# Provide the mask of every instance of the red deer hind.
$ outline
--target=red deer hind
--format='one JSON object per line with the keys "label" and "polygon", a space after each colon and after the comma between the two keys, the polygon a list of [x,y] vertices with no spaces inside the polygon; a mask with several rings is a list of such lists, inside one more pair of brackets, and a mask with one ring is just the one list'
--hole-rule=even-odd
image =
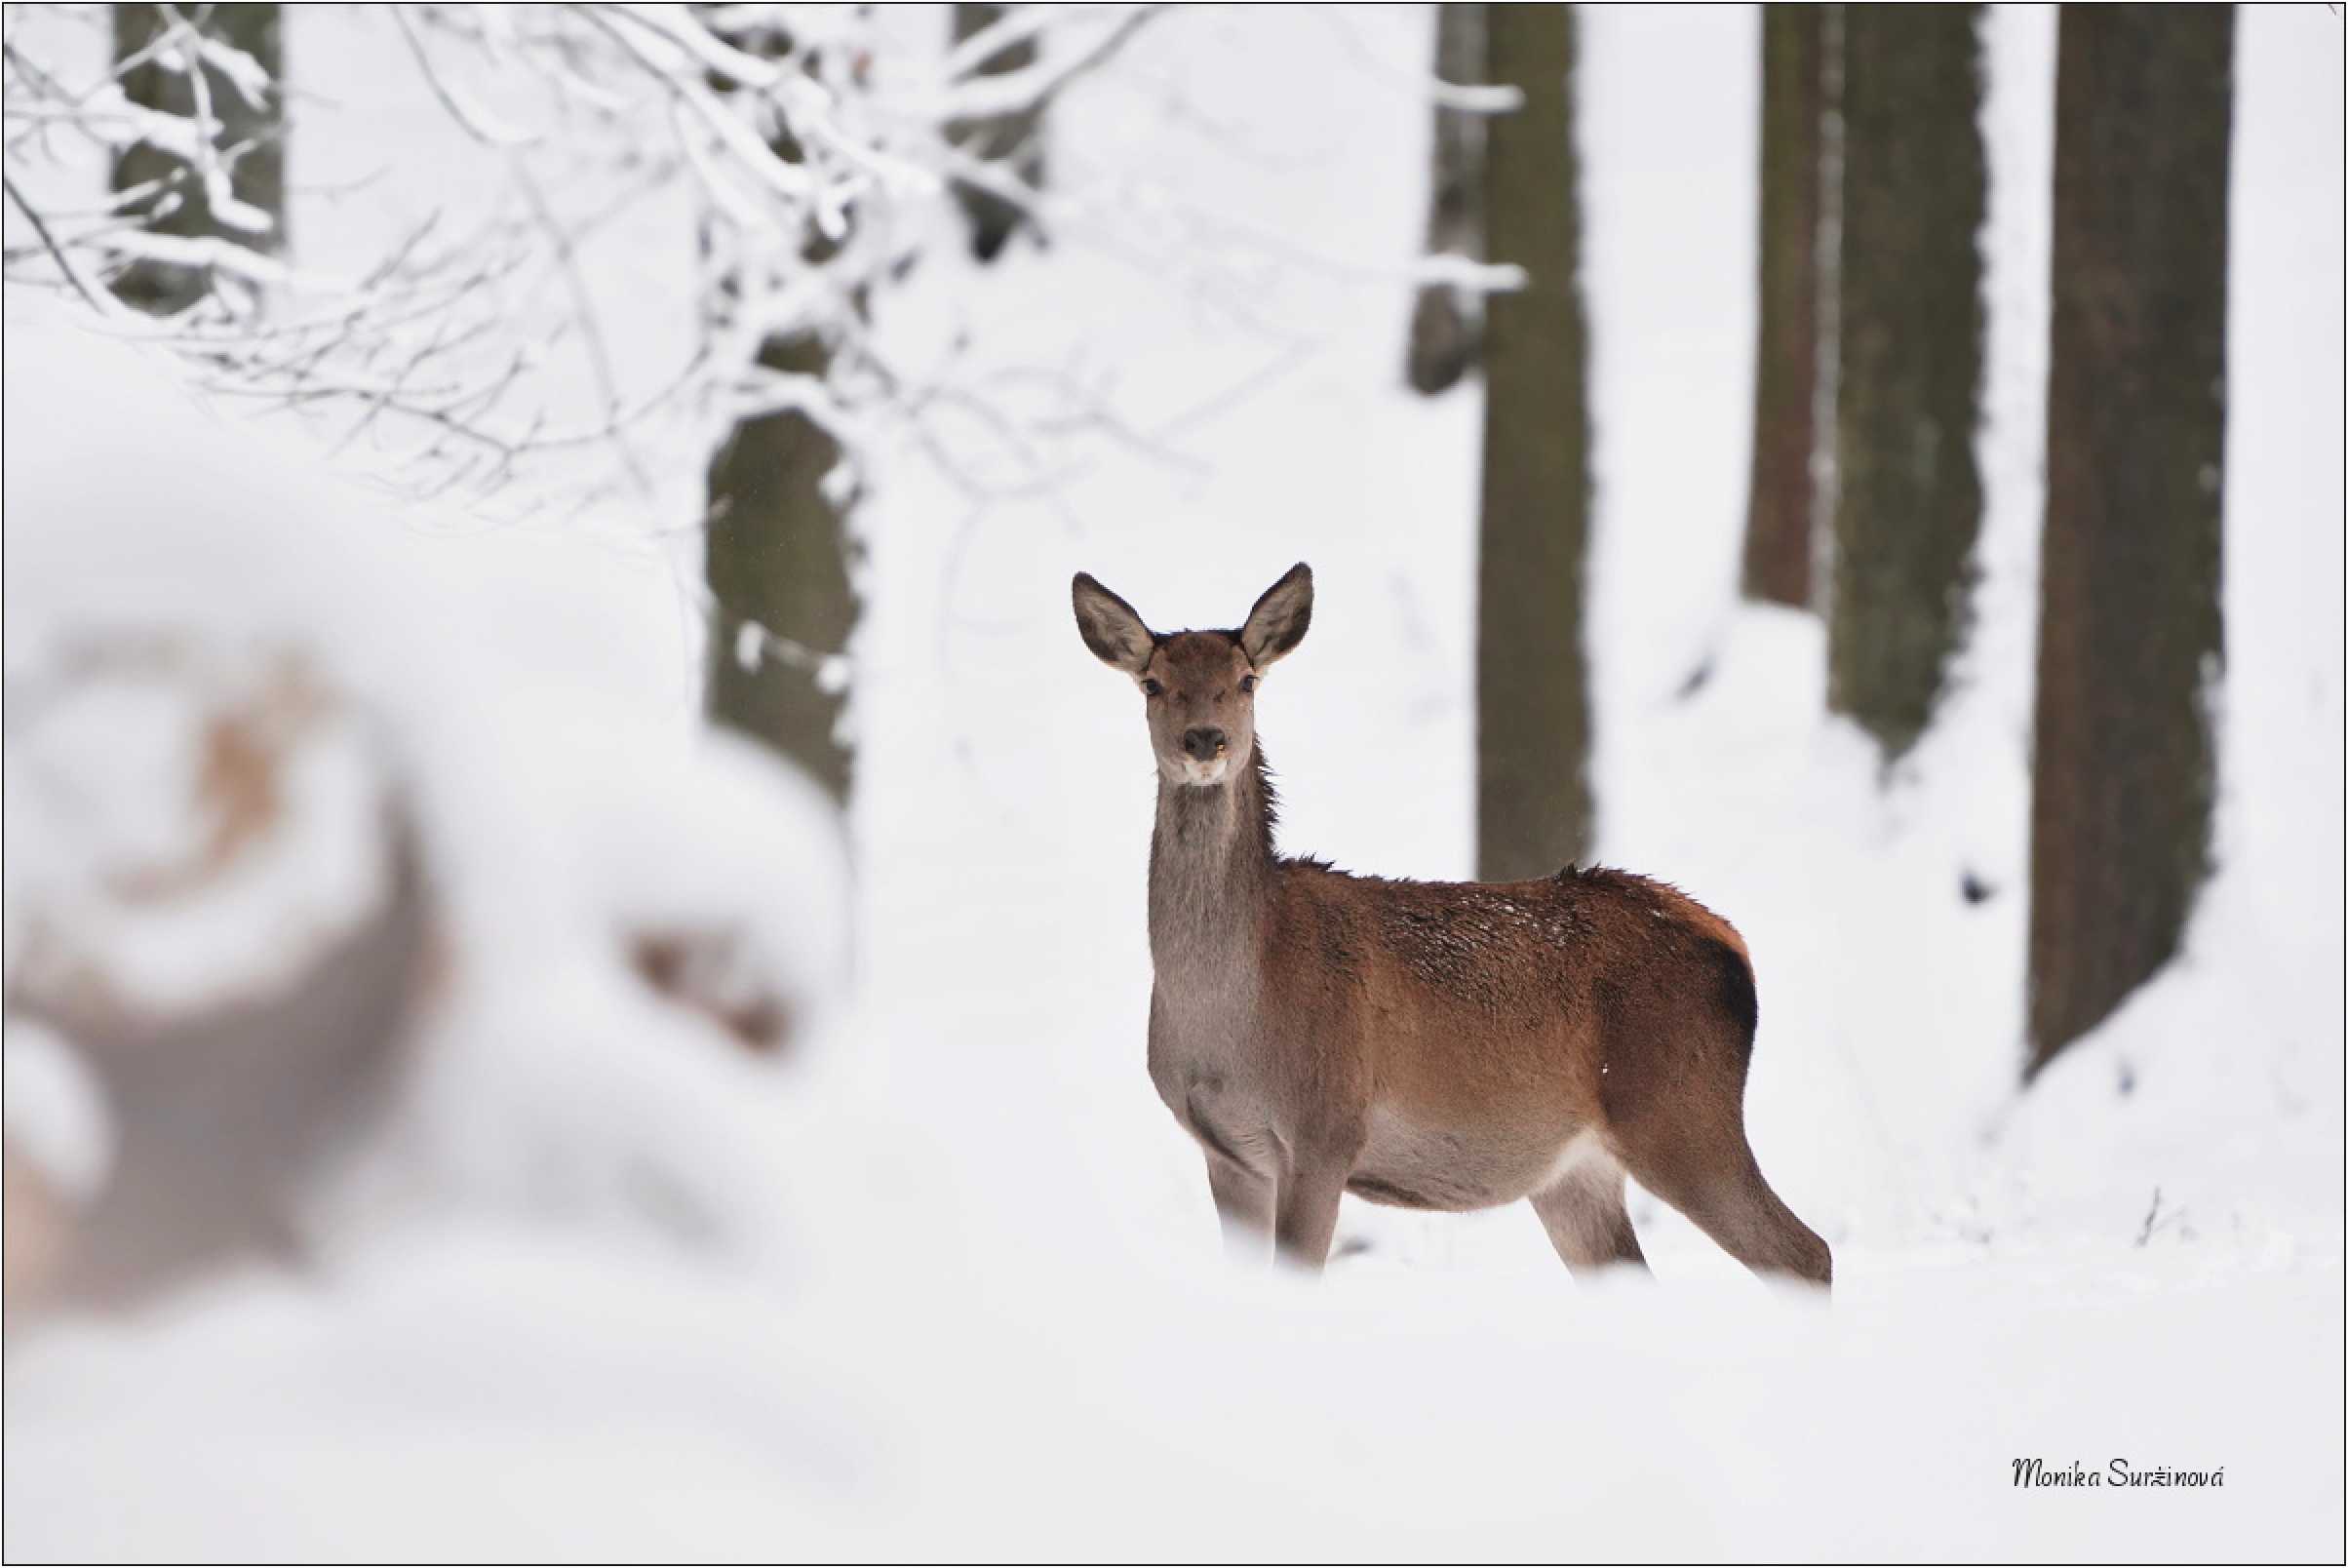
{"label": "red deer hind", "polygon": [[1506,883],[1431,883],[1354,876],[1275,852],[1273,788],[1254,727],[1259,682],[1305,638],[1312,608],[1312,576],[1300,563],[1259,599],[1239,631],[1154,633],[1125,601],[1084,573],[1073,579],[1074,611],[1085,646],[1140,687],[1158,774],[1149,878],[1149,926],[1154,968],[1148,1068],[1162,1100],[1200,1148],[1227,1240],[1246,1252],[1272,1238],[1283,1258],[1315,1270],[1326,1260],[1344,1192],[1380,1203],[1459,1212],[1529,1199],[1563,1261],[1577,1274],[1614,1264],[1645,1266],[1624,1203],[1625,1174],[1683,1213],[1748,1268],[1828,1284],[1830,1250],[1767,1185],[1745,1139],[1741,1103],[1756,1020],[1754,981],[1744,944],[1730,924],[1673,887],[1621,871],[1568,868],[1546,880]]}

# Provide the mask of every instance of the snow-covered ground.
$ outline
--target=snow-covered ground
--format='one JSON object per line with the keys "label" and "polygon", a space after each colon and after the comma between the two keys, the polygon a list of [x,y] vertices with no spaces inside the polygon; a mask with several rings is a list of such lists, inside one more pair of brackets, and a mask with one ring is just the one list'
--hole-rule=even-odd
{"label": "snow-covered ground", "polygon": [[[1754,1145],[1775,1186],[1836,1248],[1832,1306],[1758,1286],[1667,1209],[1633,1202],[1657,1281],[1576,1287],[1527,1211],[1437,1219],[1348,1205],[1324,1281],[1235,1276],[1221,1264],[1199,1164],[1141,1070],[1149,973],[1141,904],[1152,775],[1132,697],[1076,642],[1065,584],[1088,568],[1161,625],[1229,624],[1294,559],[1315,567],[1316,623],[1260,710],[1284,785],[1284,843],[1366,871],[1455,878],[1469,864],[1475,390],[1420,401],[1400,386],[1401,332],[1425,196],[1424,13],[1235,7],[1169,15],[1055,109],[1054,168],[1073,182],[1138,169],[1124,240],[1075,233],[982,271],[943,242],[881,321],[911,362],[966,333],[975,355],[1108,378],[1124,429],[1069,438],[1065,482],[1026,502],[979,501],[909,450],[872,463],[849,901],[802,793],[692,727],[693,634],[665,543],[395,517],[300,472],[290,446],[130,400],[116,360],[82,356],[48,320],[9,319],[7,586],[11,682],[51,619],[136,613],[309,638],[407,748],[475,978],[434,1029],[417,1081],[320,1212],[312,1270],[224,1275],[122,1320],[72,1322],[10,1345],[7,1555],[1054,1557],[2325,1557],[2342,1549],[2342,24],[2323,8],[2242,13],[2237,67],[2220,860],[2182,959],[2019,1094],[2029,700],[2043,426],[2054,13],[1989,12],[1987,515],[1974,637],[1942,721],[1889,779],[1859,733],[1825,716],[1819,625],[1736,602],[1751,367],[1756,19],[1740,11],[1587,10],[1581,79],[1599,506],[1593,594],[1601,857],[1678,882],[1738,921],[1755,951],[1763,1013],[1749,1104]],[[627,985],[607,953],[612,921],[716,911],[772,942],[810,993],[845,949],[855,979],[786,1068],[755,1063]],[[2222,1471],[2219,1488],[2016,1489],[2015,1460]]]}

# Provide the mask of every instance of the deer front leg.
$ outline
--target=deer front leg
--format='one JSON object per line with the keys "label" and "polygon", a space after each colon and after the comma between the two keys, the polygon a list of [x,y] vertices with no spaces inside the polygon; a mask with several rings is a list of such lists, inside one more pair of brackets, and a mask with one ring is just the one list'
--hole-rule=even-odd
{"label": "deer front leg", "polygon": [[1295,1159],[1278,1185],[1275,1226],[1276,1254],[1283,1263],[1316,1274],[1323,1268],[1333,1240],[1342,1196],[1350,1168],[1350,1156],[1340,1158],[1317,1155]]}
{"label": "deer front leg", "polygon": [[1208,1176],[1227,1255],[1234,1260],[1259,1265],[1269,1252],[1273,1231],[1275,1187],[1272,1180],[1212,1154],[1206,1157]]}
{"label": "deer front leg", "polygon": [[1192,1079],[1182,1093],[1178,1116],[1202,1149],[1227,1253],[1233,1258],[1259,1263],[1267,1252],[1274,1230],[1275,1184],[1271,1172],[1280,1168],[1280,1145],[1242,1099],[1234,1102],[1218,1075],[1201,1075]]}

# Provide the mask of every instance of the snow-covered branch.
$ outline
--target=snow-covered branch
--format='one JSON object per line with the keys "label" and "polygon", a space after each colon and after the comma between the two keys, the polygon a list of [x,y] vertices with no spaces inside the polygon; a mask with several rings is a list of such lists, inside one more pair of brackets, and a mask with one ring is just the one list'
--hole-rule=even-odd
{"label": "snow-covered branch", "polygon": [[[259,58],[221,36],[208,8],[152,7],[153,34],[127,51],[99,7],[10,7],[6,45],[7,283],[68,291],[106,318],[112,332],[161,342],[197,363],[204,384],[242,404],[298,409],[341,444],[365,441],[404,486],[487,497],[545,454],[642,490],[646,454],[668,440],[681,457],[735,419],[788,406],[842,436],[904,410],[903,397],[857,348],[875,294],[902,272],[926,230],[918,211],[973,178],[1023,206],[1042,198],[956,140],[956,120],[1046,98],[1108,61],[1159,7],[1020,8],[957,51],[941,36],[926,57],[878,33],[872,15],[842,6],[588,4],[547,7],[408,4],[382,8],[383,46],[460,137],[488,199],[437,209],[358,265],[314,263],[288,234],[281,194],[249,195],[237,173],[260,143],[301,139],[303,117],[329,111],[337,83],[275,79]],[[682,187],[696,195],[703,282],[700,341],[623,388],[578,256],[612,214]],[[839,350],[815,386],[758,368],[763,344],[805,334]],[[1010,37],[1050,40],[1035,68],[989,77],[979,68]],[[127,279],[165,274],[176,287],[137,297]]]}

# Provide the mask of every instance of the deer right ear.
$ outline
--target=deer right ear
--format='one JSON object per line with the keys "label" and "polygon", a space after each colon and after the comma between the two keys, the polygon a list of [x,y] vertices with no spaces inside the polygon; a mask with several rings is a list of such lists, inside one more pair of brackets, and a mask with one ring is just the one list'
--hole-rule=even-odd
{"label": "deer right ear", "polygon": [[1129,675],[1138,677],[1150,662],[1156,640],[1138,614],[1127,603],[1086,573],[1078,572],[1072,582],[1072,600],[1078,630],[1087,647],[1102,661]]}

